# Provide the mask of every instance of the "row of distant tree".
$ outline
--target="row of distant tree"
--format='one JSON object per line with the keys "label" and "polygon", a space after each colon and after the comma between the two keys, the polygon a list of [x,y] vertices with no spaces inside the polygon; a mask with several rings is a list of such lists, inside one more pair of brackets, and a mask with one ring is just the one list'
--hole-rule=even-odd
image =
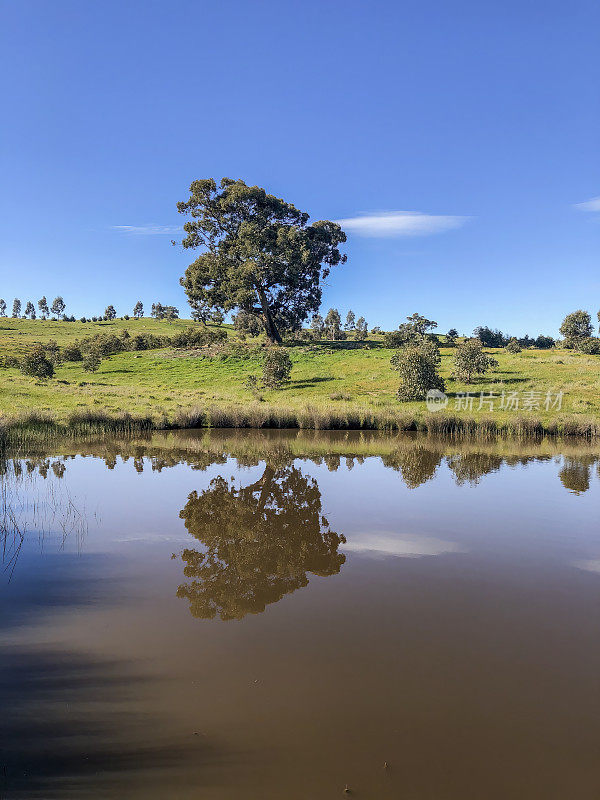
{"label": "row of distant tree", "polygon": [[[589,312],[580,309],[569,314],[565,317],[560,327],[560,333],[563,338],[561,343],[565,348],[580,350],[587,353],[596,354],[600,353],[600,340],[594,336],[594,327],[592,323],[592,318]],[[548,349],[554,347],[557,343],[552,337],[541,335],[534,339],[527,335],[522,338],[511,337],[504,334],[499,330],[492,330],[486,326],[478,326],[472,334],[481,341],[483,345],[490,347],[506,347],[510,344],[516,342],[523,348],[534,347],[540,349]],[[596,315],[600,324],[600,310]]]}
{"label": "row of distant tree", "polygon": [[[50,307],[46,298],[44,295],[37,304],[41,319],[46,319],[52,315],[57,318],[61,317],[65,314],[66,305],[62,297],[58,296],[54,299]],[[13,301],[11,317],[15,318],[28,317],[32,319],[36,319],[37,315],[35,306],[33,302],[27,301],[23,310],[22,304],[20,298],[15,298]],[[5,300],[0,297],[0,317],[7,317],[7,304]]]}
{"label": "row of distant tree", "polygon": [[[44,295],[37,303],[37,309],[32,301],[27,301],[24,307],[20,299],[16,297],[13,301],[11,318],[29,318],[34,320],[38,318],[45,320],[49,318],[62,319],[66,321],[75,321],[75,317],[66,315],[66,304],[62,296],[57,296],[49,306],[47,299]],[[175,307],[157,302],[152,304],[151,313],[152,317],[159,320],[171,320],[179,318],[179,310]],[[117,316],[117,312],[113,304],[109,304],[106,308],[103,315],[95,316],[89,318],[81,317],[80,321],[84,322],[91,321],[114,320]],[[144,314],[144,307],[142,301],[138,301],[135,305],[132,312],[133,318],[140,319]],[[203,320],[201,315],[193,317],[202,321],[223,321],[223,316],[212,313]],[[7,317],[8,306],[5,300],[0,297],[0,317]],[[130,319],[129,315],[125,314],[123,319]]]}
{"label": "row of distant tree", "polygon": [[[325,338],[331,340],[342,340],[352,336],[358,340],[364,340],[368,334],[368,327],[365,319],[362,315],[357,319],[355,313],[351,310],[347,313],[344,325],[338,309],[330,308],[325,317],[317,313],[313,315],[309,332],[305,330],[304,334],[318,340]],[[253,336],[257,336],[264,332],[264,327],[255,314],[240,310],[233,318],[234,327],[240,334]],[[297,324],[292,331],[279,320],[279,329],[289,333],[303,331]],[[377,327],[372,329],[371,333],[377,333],[381,330]]]}
{"label": "row of distant tree", "polygon": [[508,335],[499,330],[493,330],[486,326],[479,326],[473,332],[473,336],[481,341],[484,346],[497,348],[506,347],[511,341],[516,341],[521,348],[528,348],[549,349],[555,346],[555,338],[539,334],[536,338],[531,337],[527,334],[523,337],[519,338]]}
{"label": "row of distant tree", "polygon": [[[364,340],[369,334],[367,323],[363,316],[357,317],[351,309],[347,312],[344,324],[337,308],[330,308],[325,317],[316,312],[312,317],[309,334],[315,339],[343,340],[351,336],[358,340]],[[595,336],[590,313],[581,309],[566,316],[560,328],[564,346],[592,353],[600,353],[600,342]],[[472,333],[484,346],[494,348],[509,347],[549,349],[558,344],[553,337],[541,334],[534,338],[527,334],[519,339],[487,326],[478,326]],[[415,312],[395,330],[384,335],[387,347],[400,347],[421,336],[438,337],[433,332],[438,323]],[[258,315],[240,309],[233,318],[234,326],[239,333],[256,336],[264,331],[264,326]],[[65,314],[66,304],[62,296],[55,297],[50,306],[44,295],[37,303],[40,318],[44,320],[50,317],[72,321],[76,319]],[[203,323],[223,324],[224,316],[220,310],[210,307],[205,301],[191,300],[192,318]],[[175,307],[157,302],[152,304],[151,315],[154,319],[171,321],[179,318],[179,310]],[[33,301],[27,301],[23,310],[20,298],[14,298],[11,317],[36,319],[38,315]],[[109,304],[102,315],[89,318],[82,317],[81,322],[117,319],[115,305]],[[444,336],[446,344],[454,345],[459,337],[458,331],[452,327]],[[145,315],[142,301],[138,301],[132,311],[133,318],[140,319]],[[7,317],[7,302],[0,297],[0,317]],[[372,334],[382,333],[377,325],[370,330]],[[286,330],[285,320],[278,320],[281,329]],[[597,315],[600,323],[600,310]],[[131,318],[126,314],[123,319]]]}
{"label": "row of distant tree", "polygon": [[[563,338],[560,344],[566,347],[593,353],[600,352],[600,341],[594,334],[591,316],[587,311],[579,310],[567,315],[561,324],[560,333]],[[521,348],[549,349],[560,343],[552,337],[541,334],[534,338],[527,334],[520,338],[508,335],[497,329],[492,329],[488,326],[479,326],[474,329],[472,337],[479,340],[484,347],[499,348],[517,345]],[[399,347],[407,344],[420,337],[438,338],[437,334],[433,333],[438,323],[416,313],[406,318],[406,322],[400,324],[396,330],[384,335],[387,347]],[[459,337],[457,329],[452,327],[444,336],[446,345],[453,346]],[[597,317],[600,324],[600,310]]]}
{"label": "row of distant tree", "polygon": [[[311,322],[311,330],[315,338],[319,339],[326,338],[332,340],[339,340],[347,338],[348,335],[353,335],[358,341],[367,338],[368,334],[368,326],[365,318],[361,315],[357,320],[355,313],[351,310],[348,311],[343,328],[339,311],[335,308],[330,308],[324,318],[319,314],[313,315]],[[371,333],[378,333],[380,328],[373,328]]]}
{"label": "row of distant tree", "polygon": [[[160,320],[164,320],[171,321],[179,318],[179,311],[176,307],[162,304],[158,302],[152,304],[151,311],[151,317]],[[111,321],[117,318],[117,313],[115,307],[111,304],[106,307],[104,314],[100,316],[94,316],[90,318],[82,317],[80,321],[85,322],[90,321],[94,322],[103,321]],[[144,307],[142,301],[138,301],[134,307],[131,316],[135,319],[141,319],[144,315]],[[122,318],[126,320],[131,318],[129,314],[125,314]]]}

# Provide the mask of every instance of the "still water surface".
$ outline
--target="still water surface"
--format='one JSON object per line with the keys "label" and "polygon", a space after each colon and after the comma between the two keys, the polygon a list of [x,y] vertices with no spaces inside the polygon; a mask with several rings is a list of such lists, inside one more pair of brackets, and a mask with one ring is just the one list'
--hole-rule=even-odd
{"label": "still water surface", "polygon": [[147,440],[73,444],[1,462],[0,532],[4,544],[0,607],[0,798],[129,798],[136,799],[336,798],[348,787],[353,797],[419,800],[585,800],[600,797],[600,458],[590,446],[455,443],[416,437],[223,433],[154,436]]}

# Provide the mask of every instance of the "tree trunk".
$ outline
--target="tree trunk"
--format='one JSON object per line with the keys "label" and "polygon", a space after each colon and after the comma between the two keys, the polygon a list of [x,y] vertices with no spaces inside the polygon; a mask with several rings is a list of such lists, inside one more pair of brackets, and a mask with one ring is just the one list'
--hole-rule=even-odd
{"label": "tree trunk", "polygon": [[243,490],[246,495],[253,495],[256,491],[260,490],[260,495],[257,502],[256,511],[257,514],[262,514],[273,489],[273,482],[276,474],[276,470],[267,464],[263,474],[260,479]]}
{"label": "tree trunk", "polygon": [[271,342],[281,344],[282,340],[275,324],[270,310],[268,304],[265,292],[262,288],[257,289],[263,313],[263,320],[265,327],[265,331],[267,336]]}

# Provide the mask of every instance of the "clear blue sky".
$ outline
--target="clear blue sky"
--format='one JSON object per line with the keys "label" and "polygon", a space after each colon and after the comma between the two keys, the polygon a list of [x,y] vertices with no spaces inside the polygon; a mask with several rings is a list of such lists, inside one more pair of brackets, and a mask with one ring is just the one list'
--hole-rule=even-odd
{"label": "clear blue sky", "polygon": [[130,312],[135,301],[172,303],[189,313],[179,281],[190,255],[170,245],[171,227],[183,224],[174,207],[194,178],[230,176],[261,185],[310,213],[312,218],[348,219],[348,263],[333,272],[324,291],[324,305],[363,314],[371,325],[392,328],[415,310],[464,333],[483,323],[517,334],[555,333],[565,313],[583,306],[595,314],[600,305],[599,4],[594,0],[580,2],[447,0],[204,2],[140,0],[2,0],[0,28],[1,124],[0,295],[9,302],[63,294],[70,313],[92,315],[113,302],[119,314]]}

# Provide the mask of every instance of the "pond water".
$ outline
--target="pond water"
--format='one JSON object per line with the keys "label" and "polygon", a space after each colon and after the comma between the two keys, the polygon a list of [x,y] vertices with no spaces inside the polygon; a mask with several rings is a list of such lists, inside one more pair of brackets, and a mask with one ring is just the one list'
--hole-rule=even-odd
{"label": "pond water", "polygon": [[453,442],[415,436],[262,434],[220,431],[63,445],[16,455],[1,462],[0,533],[4,544],[0,605],[0,796],[4,798],[204,798],[329,798],[341,796],[418,800],[597,799],[600,787],[600,457],[592,445]]}

